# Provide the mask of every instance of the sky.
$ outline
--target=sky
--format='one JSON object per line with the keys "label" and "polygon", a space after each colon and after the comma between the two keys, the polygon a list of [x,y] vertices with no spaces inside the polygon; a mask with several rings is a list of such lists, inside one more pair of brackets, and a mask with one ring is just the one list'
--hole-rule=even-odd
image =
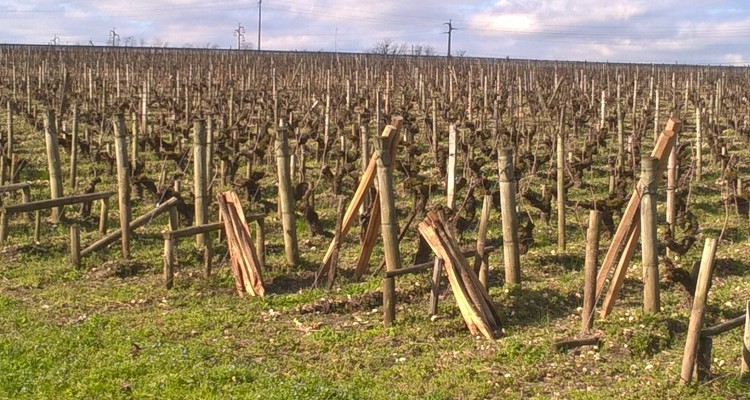
{"label": "sky", "polygon": [[[466,56],[558,60],[657,63],[750,65],[750,0],[539,0],[437,0],[381,1],[337,0],[262,0],[261,49],[266,50],[364,52],[385,40],[412,45],[430,46],[443,56],[447,50],[447,23],[452,20],[452,53]],[[0,0],[0,43],[109,45],[113,34],[119,45],[237,48],[237,31],[241,25],[242,47],[258,48],[258,0]]]}

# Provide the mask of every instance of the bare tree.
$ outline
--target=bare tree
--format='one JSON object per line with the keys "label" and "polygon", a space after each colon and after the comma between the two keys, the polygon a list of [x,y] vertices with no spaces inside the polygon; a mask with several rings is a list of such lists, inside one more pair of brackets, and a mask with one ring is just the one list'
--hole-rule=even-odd
{"label": "bare tree", "polygon": [[405,43],[400,43],[390,38],[386,38],[376,43],[370,48],[367,51],[368,53],[386,55],[400,55],[407,54],[409,50],[409,46]]}
{"label": "bare tree", "polygon": [[433,56],[437,54],[436,50],[433,46],[429,45],[422,45],[419,44],[415,45],[411,45],[411,55],[420,56]]}

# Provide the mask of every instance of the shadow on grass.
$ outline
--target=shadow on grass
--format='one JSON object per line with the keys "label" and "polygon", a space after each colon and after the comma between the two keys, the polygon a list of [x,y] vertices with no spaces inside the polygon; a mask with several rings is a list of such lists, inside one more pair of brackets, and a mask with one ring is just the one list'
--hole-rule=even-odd
{"label": "shadow on grass", "polygon": [[576,308],[581,305],[581,300],[572,293],[564,294],[552,288],[544,288],[542,289],[513,289],[499,301],[496,302],[504,324],[517,327],[541,324],[551,324],[551,321],[562,318],[576,312]]}
{"label": "shadow on grass", "polygon": [[715,277],[742,276],[748,275],[750,272],[750,265],[742,261],[730,258],[715,259],[714,274]]}

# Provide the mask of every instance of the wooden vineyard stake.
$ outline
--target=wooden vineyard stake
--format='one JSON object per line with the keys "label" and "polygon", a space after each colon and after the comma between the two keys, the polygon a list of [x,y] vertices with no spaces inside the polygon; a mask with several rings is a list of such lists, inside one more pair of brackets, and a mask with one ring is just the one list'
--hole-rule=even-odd
{"label": "wooden vineyard stake", "polygon": [[277,130],[277,136],[275,141],[278,179],[279,200],[282,218],[284,244],[287,264],[293,267],[299,265],[299,253],[296,230],[296,218],[294,208],[294,201],[290,167],[290,157],[288,141],[288,129],[281,120]]}
{"label": "wooden vineyard stake", "polygon": [[[600,298],[610,272],[616,261],[618,260],[618,271],[623,275],[635,250],[635,243],[639,236],[632,234],[641,227],[639,218],[641,195],[644,189],[644,182],[639,182],[623,214],[622,218],[607,252],[597,276],[596,297]],[[652,158],[658,159],[655,174],[655,184],[658,185],[666,168],[669,155],[674,145],[676,136],[680,131],[682,123],[677,118],[670,118],[665,129],[661,134],[651,154]],[[611,288],[607,296],[612,302],[618,291]],[[602,316],[606,316],[610,311],[602,310]],[[610,285],[618,282],[614,277]],[[620,249],[625,245],[621,255]]]}
{"label": "wooden vineyard stake", "polygon": [[[390,155],[390,142],[393,138],[380,136],[376,154],[378,155],[377,162],[378,191],[380,203],[380,213],[382,237],[386,263],[386,271],[393,271],[401,269],[401,260],[398,241],[398,232],[395,203],[393,188],[393,164]],[[395,318],[395,278],[383,277],[383,291],[384,325],[389,326]]]}
{"label": "wooden vineyard stake", "polygon": [[500,150],[498,157],[499,175],[500,186],[502,230],[503,236],[503,247],[505,270],[505,284],[521,285],[521,280],[520,257],[518,245],[518,221],[515,198],[516,192],[515,188],[513,158],[513,152],[511,148]]}
{"label": "wooden vineyard stake", "polygon": [[229,249],[232,272],[234,276],[236,289],[240,295],[247,293],[253,296],[263,297],[265,293],[258,261],[240,200],[233,191],[217,194],[218,204],[224,225]]}
{"label": "wooden vineyard stake", "polygon": [[123,114],[117,114],[114,120],[114,126],[116,137],[116,153],[118,186],[118,201],[119,207],[122,251],[122,257],[126,259],[130,257],[130,238],[131,234],[129,228],[132,216],[131,211],[130,186],[129,180],[130,176],[130,170],[128,162],[126,135],[126,128]]}
{"label": "wooden vineyard stake", "polygon": [[446,272],[459,308],[468,328],[473,335],[480,333],[489,339],[494,340],[497,332],[501,327],[500,318],[487,292],[481,284],[467,259],[461,252],[457,242],[448,232],[445,226],[444,215],[433,212],[429,212],[427,216],[419,225],[418,229],[436,255],[443,260]]}
{"label": "wooden vineyard stake", "polygon": [[741,356],[741,377],[745,379],[750,375],[750,301],[746,302],[745,318],[745,322],[744,326]]}
{"label": "wooden vineyard stake", "polygon": [[[63,189],[58,140],[58,136],[56,128],[55,115],[53,111],[49,110],[45,117],[45,135],[48,163],[49,179],[51,199],[56,199],[63,196]],[[55,207],[52,211],[52,219],[57,222],[62,215],[63,207]]]}
{"label": "wooden vineyard stake", "polygon": [[593,210],[590,213],[589,224],[586,236],[586,245],[585,266],[584,270],[585,276],[583,305],[582,316],[582,333],[589,333],[593,327],[593,313],[595,305],[595,286],[597,263],[598,265],[599,229],[601,216],[601,212]]}
{"label": "wooden vineyard stake", "polygon": [[644,313],[655,313],[660,311],[659,279],[657,245],[657,222],[655,170],[657,160],[649,157],[643,157],[641,164],[642,169],[641,180],[643,191],[641,195],[640,219],[641,227],[642,261],[644,290],[643,297],[643,307]]}
{"label": "wooden vineyard stake", "polygon": [[687,335],[681,368],[680,383],[686,385],[690,383],[695,367],[696,357],[706,307],[709,288],[712,275],[714,258],[717,246],[717,238],[707,238],[705,244],[701,260],[699,272]]}
{"label": "wooden vineyard stake", "polygon": [[[360,180],[359,184],[347,209],[342,222],[341,232],[342,238],[345,237],[355,220],[355,216],[358,210],[365,198],[366,193],[372,185],[375,177],[378,154],[373,154],[367,167]],[[396,155],[398,143],[400,139],[400,132],[403,122],[403,118],[399,116],[394,116],[390,124],[383,129],[382,137],[390,138],[390,156],[393,161]],[[332,241],[327,250],[322,262],[322,266],[318,273],[321,276],[326,273],[330,263],[335,243]],[[379,218],[374,218],[379,221],[374,222],[376,232],[380,227]]]}

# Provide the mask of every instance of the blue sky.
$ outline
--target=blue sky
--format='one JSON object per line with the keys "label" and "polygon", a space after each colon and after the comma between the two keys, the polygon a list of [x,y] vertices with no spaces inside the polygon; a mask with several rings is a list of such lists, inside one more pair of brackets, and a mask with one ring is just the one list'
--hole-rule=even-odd
{"label": "blue sky", "polygon": [[[650,63],[750,64],[750,2],[737,0],[696,0],[692,1],[654,0],[561,0],[429,1],[263,0],[262,49],[363,52],[375,43],[387,38],[401,43],[433,46],[441,55],[445,53],[447,40],[444,23],[452,19],[454,26],[452,49],[470,56]],[[28,1],[4,0],[0,3],[0,42],[43,44],[56,40],[62,44],[88,44],[105,45],[113,28],[119,36],[119,44],[134,44],[205,47],[210,44],[225,48],[238,46],[234,32],[240,24],[244,25],[246,46],[257,46],[258,0],[166,0],[109,0]]]}

